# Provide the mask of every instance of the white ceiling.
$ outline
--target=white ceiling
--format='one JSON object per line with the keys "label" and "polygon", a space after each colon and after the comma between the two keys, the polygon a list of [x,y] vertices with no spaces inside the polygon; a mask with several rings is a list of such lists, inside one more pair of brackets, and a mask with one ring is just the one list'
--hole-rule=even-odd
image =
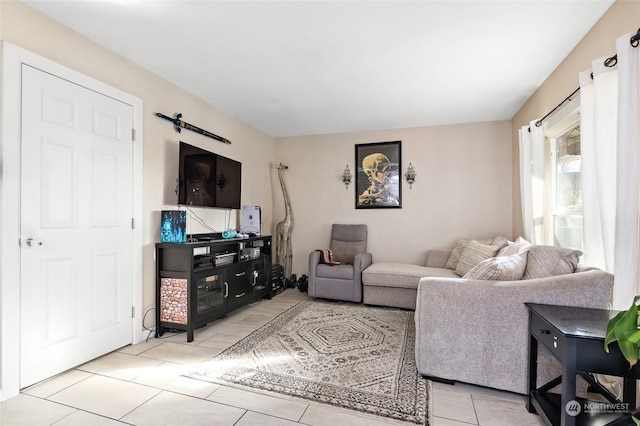
{"label": "white ceiling", "polygon": [[[611,5],[614,0],[488,1],[300,1],[151,1],[131,0],[91,1],[24,1],[33,7],[269,135],[276,137],[502,120],[509,120]],[[569,93],[557,93],[559,103]],[[161,111],[170,115],[176,111]]]}

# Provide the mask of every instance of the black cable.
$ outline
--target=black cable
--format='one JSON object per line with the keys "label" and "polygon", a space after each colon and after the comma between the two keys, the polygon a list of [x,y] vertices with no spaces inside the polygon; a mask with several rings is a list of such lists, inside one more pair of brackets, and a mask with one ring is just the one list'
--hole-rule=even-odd
{"label": "black cable", "polygon": [[155,327],[151,328],[147,328],[145,325],[145,320],[149,312],[150,312],[156,309],[155,307],[151,307],[147,309],[143,316],[142,321],[143,329],[148,331],[152,331],[156,328]]}
{"label": "black cable", "polygon": [[[149,328],[145,326],[145,320],[148,314],[152,311],[156,309],[155,307],[149,307],[145,312],[142,319],[142,325],[144,330],[149,332],[144,342],[148,342],[152,335],[156,330],[156,326]],[[165,332],[166,335],[162,336],[157,338],[164,339],[172,337],[186,332],[182,330],[175,330],[170,334],[166,334],[169,332]]]}
{"label": "black cable", "polygon": [[155,331],[155,326],[151,328],[146,327],[145,324],[145,320],[149,312],[155,310],[155,307],[149,307],[145,312],[142,319],[142,323],[143,329],[149,332],[145,340],[146,343],[151,337],[152,333],[156,332]]}
{"label": "black cable", "polygon": [[217,232],[215,229],[206,224],[204,220],[199,217],[190,207],[186,206],[185,205],[186,210],[190,213],[190,216],[195,217],[196,221],[198,222],[204,227],[208,229],[213,232]]}

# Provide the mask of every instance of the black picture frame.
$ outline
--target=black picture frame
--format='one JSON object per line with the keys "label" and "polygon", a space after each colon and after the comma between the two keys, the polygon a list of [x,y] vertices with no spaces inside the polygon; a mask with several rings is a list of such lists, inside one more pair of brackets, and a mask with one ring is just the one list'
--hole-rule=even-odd
{"label": "black picture frame", "polygon": [[355,145],[356,176],[355,193],[355,209],[402,208],[401,173],[401,141],[392,141],[390,142],[380,142]]}

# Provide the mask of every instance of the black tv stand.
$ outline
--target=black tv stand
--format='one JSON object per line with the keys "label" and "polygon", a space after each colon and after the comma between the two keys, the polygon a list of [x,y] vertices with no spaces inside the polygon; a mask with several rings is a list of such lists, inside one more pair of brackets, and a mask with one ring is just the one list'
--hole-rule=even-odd
{"label": "black tv stand", "polygon": [[216,234],[199,234],[191,236],[198,240],[185,243],[156,243],[156,337],[161,337],[166,329],[183,330],[187,332],[187,342],[193,341],[194,330],[226,315],[227,313],[260,299],[273,297],[271,273],[271,236],[247,238],[224,239]]}

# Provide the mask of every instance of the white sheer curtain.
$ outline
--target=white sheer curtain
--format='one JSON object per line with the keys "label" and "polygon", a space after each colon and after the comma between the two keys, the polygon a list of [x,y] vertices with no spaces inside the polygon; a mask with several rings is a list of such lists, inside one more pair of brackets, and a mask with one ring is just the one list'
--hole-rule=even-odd
{"label": "white sheer curtain", "polygon": [[618,108],[617,195],[617,205],[615,247],[615,266],[614,309],[626,309],[631,304],[633,296],[638,293],[640,286],[640,249],[639,220],[640,214],[639,193],[640,181],[639,177],[640,153],[640,47],[633,47],[630,43],[630,34],[617,39],[618,71]]}
{"label": "white sheer curtain", "polygon": [[527,126],[523,126],[519,131],[520,173],[521,205],[523,218],[524,238],[534,244],[543,244],[544,196],[544,134],[542,128],[535,125],[538,120],[534,120]]}
{"label": "white sheer curtain", "polygon": [[580,74],[581,114],[581,141],[583,208],[584,263],[612,272],[614,268],[614,244],[616,203],[617,103],[617,69],[604,67],[604,58],[599,58],[592,62],[593,70],[585,71]]}
{"label": "white sheer curtain", "polygon": [[[581,101],[581,128],[585,263],[605,269],[615,275],[613,309],[627,309],[638,290],[640,253],[639,222],[639,192],[640,140],[640,66],[638,50],[630,45],[631,33],[617,39],[617,69],[604,67],[604,57],[594,61],[591,70],[580,73]],[[589,77],[593,71],[593,80]]]}

